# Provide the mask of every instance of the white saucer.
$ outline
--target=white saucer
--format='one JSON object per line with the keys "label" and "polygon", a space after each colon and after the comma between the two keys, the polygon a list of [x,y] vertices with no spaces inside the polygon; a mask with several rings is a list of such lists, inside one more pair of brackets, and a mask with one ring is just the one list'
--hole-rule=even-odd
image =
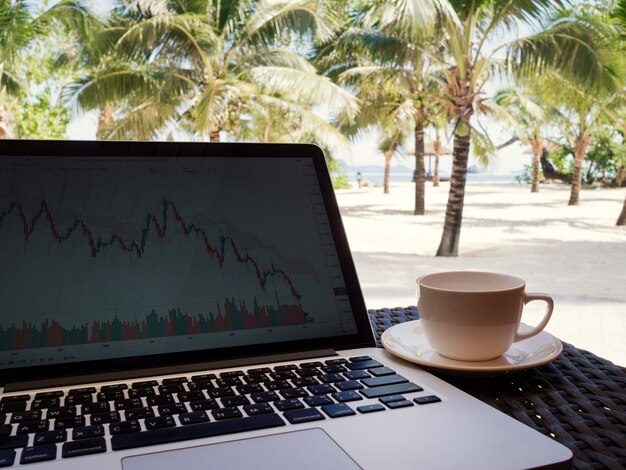
{"label": "white saucer", "polygon": [[[535,367],[549,363],[555,359],[561,354],[563,347],[559,340],[545,331],[531,338],[513,344],[509,350],[498,358],[487,361],[461,361],[445,358],[434,351],[427,341],[420,320],[416,320],[398,324],[386,330],[382,335],[381,340],[384,347],[390,352],[404,359],[426,367],[476,374],[503,373]],[[522,331],[526,328],[531,328],[526,325],[522,324]]]}

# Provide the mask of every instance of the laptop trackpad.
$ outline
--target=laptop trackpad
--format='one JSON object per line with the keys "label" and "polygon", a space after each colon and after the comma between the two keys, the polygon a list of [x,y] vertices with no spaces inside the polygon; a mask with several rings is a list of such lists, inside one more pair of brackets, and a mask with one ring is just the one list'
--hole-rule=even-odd
{"label": "laptop trackpad", "polygon": [[360,469],[360,467],[323,429],[315,428],[306,430],[232,441],[228,442],[129,457],[122,459],[123,470],[169,470],[176,468],[187,470],[262,468],[303,470],[308,469]]}

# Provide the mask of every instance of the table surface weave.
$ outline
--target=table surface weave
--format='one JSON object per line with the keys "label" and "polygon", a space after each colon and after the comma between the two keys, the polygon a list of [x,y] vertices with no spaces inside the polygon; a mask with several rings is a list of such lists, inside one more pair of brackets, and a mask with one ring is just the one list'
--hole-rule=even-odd
{"label": "table surface weave", "polygon": [[[451,384],[561,443],[571,449],[574,454],[573,468],[626,468],[626,369],[564,342],[563,354],[548,365],[493,377],[459,377],[444,371],[430,370],[436,375]],[[420,318],[416,307],[369,310],[370,320],[374,328],[378,346],[382,347],[380,337],[384,330],[395,324]]]}

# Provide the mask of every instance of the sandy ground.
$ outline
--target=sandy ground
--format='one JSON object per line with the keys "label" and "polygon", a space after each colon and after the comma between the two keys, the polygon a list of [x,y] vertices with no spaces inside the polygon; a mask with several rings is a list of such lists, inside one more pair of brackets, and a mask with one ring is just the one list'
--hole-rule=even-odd
{"label": "sandy ground", "polygon": [[[459,256],[452,258],[435,257],[442,230],[449,183],[442,183],[437,189],[427,182],[425,216],[413,216],[414,186],[410,183],[392,183],[390,194],[384,195],[381,187],[343,190],[337,191],[337,198],[368,308],[415,305],[415,278],[425,273],[449,270],[480,270],[507,273],[526,279],[527,292],[547,292],[555,298],[555,311],[546,330],[565,341],[626,367],[626,227],[615,227],[626,193],[624,189],[587,189],[582,191],[580,206],[567,206],[569,187],[562,185],[542,185],[539,193],[530,193],[529,185],[478,183],[467,184]],[[523,322],[535,324],[543,314],[544,304],[533,301],[525,310]]]}

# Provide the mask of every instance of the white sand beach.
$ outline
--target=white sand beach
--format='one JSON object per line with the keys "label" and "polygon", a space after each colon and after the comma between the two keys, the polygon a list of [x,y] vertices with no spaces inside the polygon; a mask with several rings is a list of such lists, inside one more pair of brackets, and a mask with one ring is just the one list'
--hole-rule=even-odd
{"label": "white sand beach", "polygon": [[[465,207],[458,258],[434,257],[441,235],[449,186],[448,182],[436,187],[427,182],[425,216],[413,216],[414,187],[413,183],[392,183],[390,194],[384,195],[381,187],[341,190],[336,193],[368,308],[415,305],[415,278],[425,273],[449,270],[480,270],[506,273],[526,279],[528,292],[547,292],[556,300],[554,314],[546,330],[563,340],[626,367],[626,227],[615,227],[625,196],[626,189],[582,189],[580,206],[568,206],[569,186],[558,184],[542,185],[539,193],[530,193],[529,184],[501,184],[468,182],[466,189]],[[535,324],[543,314],[544,303],[532,302],[525,311],[523,322]]]}

